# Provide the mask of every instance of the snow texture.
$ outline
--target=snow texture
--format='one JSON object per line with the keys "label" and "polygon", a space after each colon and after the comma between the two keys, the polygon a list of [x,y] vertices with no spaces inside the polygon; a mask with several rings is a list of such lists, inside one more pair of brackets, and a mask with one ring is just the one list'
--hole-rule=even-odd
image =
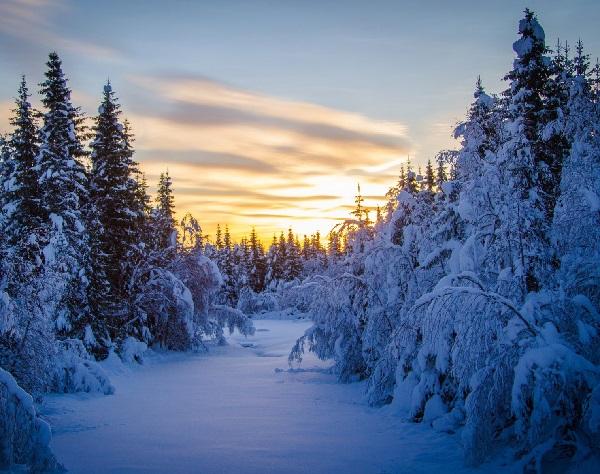
{"label": "snow texture", "polygon": [[362,384],[339,385],[328,369],[330,364],[308,356],[300,370],[287,370],[287,351],[295,339],[307,329],[311,322],[256,320],[256,334],[245,338],[237,332],[228,339],[228,346],[214,347],[205,355],[147,353],[145,366],[112,366],[111,376],[117,389],[114,396],[50,395],[46,397],[44,412],[52,424],[54,432],[52,448],[71,473],[185,473],[200,472],[262,474],[267,472],[297,474],[369,473],[474,472],[462,466],[459,441],[456,437],[437,433],[425,426],[406,424],[384,410],[366,407],[362,394]]}

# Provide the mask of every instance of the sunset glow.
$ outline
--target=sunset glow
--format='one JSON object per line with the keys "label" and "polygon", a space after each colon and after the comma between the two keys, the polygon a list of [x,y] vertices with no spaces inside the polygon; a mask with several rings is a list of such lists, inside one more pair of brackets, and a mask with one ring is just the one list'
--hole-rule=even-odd
{"label": "sunset glow", "polygon": [[143,168],[151,182],[155,182],[159,174],[167,168],[174,179],[178,207],[202,217],[202,223],[209,229],[214,229],[217,223],[228,225],[237,239],[254,225],[265,239],[291,226],[300,234],[310,234],[318,230],[326,231],[348,215],[345,206],[352,203],[358,181],[362,184],[364,192],[370,196],[366,204],[372,206],[381,204],[385,193],[409,151],[404,126],[400,123],[379,121],[355,114],[306,103],[288,101],[251,93],[203,79],[164,78],[160,80],[138,81],[161,104],[162,116],[154,116],[150,111],[129,116],[137,133],[137,149]]}
{"label": "sunset glow", "polygon": [[[440,149],[457,147],[450,133],[463,114],[475,77],[480,73],[495,88],[503,66],[511,63],[510,51],[488,67],[471,61],[460,69],[461,77],[443,75],[441,71],[451,63],[461,62],[463,53],[474,46],[458,27],[445,25],[424,35],[418,29],[425,19],[423,11],[398,2],[381,2],[377,9],[352,1],[344,12],[343,30],[329,30],[327,26],[342,11],[332,3],[313,9],[295,10],[295,1],[260,10],[268,13],[248,25],[245,18],[255,18],[255,10],[243,2],[229,2],[225,5],[177,2],[167,15],[157,2],[125,2],[121,17],[111,18],[111,36],[107,36],[98,23],[84,30],[76,26],[86,17],[104,18],[105,11],[93,2],[60,0],[11,0],[0,3],[0,48],[2,55],[0,102],[0,132],[9,131],[8,118],[18,77],[24,72],[33,86],[39,81],[48,47],[61,53],[73,92],[73,100],[87,115],[95,115],[104,79],[109,76],[135,134],[136,155],[153,193],[160,173],[167,170],[173,178],[178,217],[189,211],[199,219],[206,233],[213,234],[217,224],[228,225],[237,240],[254,226],[263,240],[292,226],[297,234],[324,233],[349,214],[359,182],[368,208],[384,204],[384,195],[397,178],[400,167],[409,157],[416,167],[423,166]],[[476,12],[458,4],[464,24],[474,24]],[[506,24],[499,28],[510,42],[513,18],[506,12]],[[145,22],[144,30],[124,19],[142,14]],[[435,54],[435,62],[427,59],[441,42],[454,47]],[[440,82],[447,82],[443,95],[433,92]],[[31,100],[39,105],[36,93]]]}

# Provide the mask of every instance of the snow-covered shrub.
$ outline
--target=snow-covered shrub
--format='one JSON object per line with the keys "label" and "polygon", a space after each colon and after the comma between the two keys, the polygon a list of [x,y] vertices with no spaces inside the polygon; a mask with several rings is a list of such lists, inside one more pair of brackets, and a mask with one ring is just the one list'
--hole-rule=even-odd
{"label": "snow-covered shrub", "polygon": [[300,283],[296,281],[292,282],[280,282],[275,289],[275,293],[277,294],[279,303],[279,311],[288,308],[292,308],[300,312],[307,312],[312,304],[314,295],[314,289],[320,283],[315,283],[314,279],[319,280],[323,277],[319,275],[315,275],[306,279]]}
{"label": "snow-covered shrub", "polygon": [[0,333],[0,366],[9,371],[17,380],[20,386],[36,396],[48,390],[52,383],[53,373],[53,364],[57,351],[55,336],[51,319],[55,307],[50,300],[53,293],[49,290],[48,280],[40,278],[31,282],[29,286],[23,288],[12,301],[5,299],[8,303],[4,310],[4,331]]}
{"label": "snow-covered shrub", "polygon": [[207,257],[196,252],[191,252],[186,254],[180,255],[172,266],[173,271],[182,282],[188,289],[194,305],[194,320],[200,327],[205,328],[207,324],[209,311],[214,301],[217,292],[222,283],[222,277],[215,263]]}
{"label": "snow-covered shrub", "polygon": [[37,416],[32,397],[20,387],[12,376],[0,367],[0,469],[7,469],[16,464],[27,464],[32,472],[61,472],[65,469],[60,465],[52,453],[49,447],[51,436],[50,426]]}
{"label": "snow-covered shrub", "polygon": [[368,290],[364,281],[358,276],[346,273],[335,279],[322,277],[322,284],[312,287],[313,302],[310,308],[311,314],[314,324],[296,343],[291,352],[289,358],[290,363],[295,361],[300,362],[306,346],[319,357],[323,359],[333,359],[335,363],[334,370],[340,381],[346,382],[359,378],[365,378],[367,368],[362,353],[362,335],[366,318],[366,299]]}
{"label": "snow-covered shrub", "polygon": [[147,342],[162,347],[175,350],[185,350],[192,347],[195,338],[194,315],[194,303],[189,289],[170,271],[156,266],[150,272],[149,278],[144,287],[141,305],[147,318],[147,323],[151,337]]}
{"label": "snow-covered shrub", "polygon": [[128,363],[135,362],[139,363],[143,363],[143,356],[148,348],[147,344],[129,335],[122,343],[119,351],[120,357],[124,363]]}
{"label": "snow-covered shrub", "polygon": [[155,345],[174,350],[186,350],[204,348],[203,340],[210,339],[224,340],[223,327],[229,325],[240,327],[244,332],[248,322],[246,316],[232,308],[215,310],[215,299],[222,282],[222,277],[215,263],[196,249],[180,251],[170,262],[167,268],[161,265],[160,252],[141,258],[132,273],[130,284],[131,299],[128,303],[131,325],[125,334],[144,342],[149,346]]}
{"label": "snow-covered shrub", "polygon": [[244,287],[240,293],[236,308],[248,315],[255,315],[280,309],[279,306],[279,299],[276,293],[269,291],[264,291],[260,293],[255,293],[250,287]]}
{"label": "snow-covered shrub", "polygon": [[58,352],[54,361],[55,378],[51,387],[51,391],[68,393],[77,392],[94,392],[108,395],[114,393],[114,388],[105,372],[87,351],[82,341],[78,339],[67,339],[58,342]]}
{"label": "snow-covered shrub", "polygon": [[514,369],[514,377],[511,400],[511,410],[515,420],[514,432],[523,452],[530,453],[530,462],[538,468],[543,464],[544,456],[550,453],[555,457],[558,450],[563,457],[572,458],[584,444],[579,438],[584,430],[583,416],[593,390],[600,381],[600,370],[588,360],[582,357],[561,341],[554,327],[548,325],[543,336],[524,352]]}
{"label": "snow-covered shrub", "polygon": [[238,309],[223,305],[213,305],[209,311],[210,317],[216,323],[214,337],[221,343],[225,342],[223,330],[226,326],[231,334],[236,328],[242,335],[254,335],[255,329],[252,320],[247,317],[243,312]]}
{"label": "snow-covered shrub", "polygon": [[231,333],[236,327],[242,334],[252,334],[254,329],[252,323],[242,311],[223,305],[215,304],[217,294],[223,282],[222,277],[215,263],[210,258],[193,251],[179,257],[173,266],[173,270],[189,290],[193,305],[193,319],[195,335],[194,344],[202,347],[203,339],[214,339],[224,344],[224,335],[223,330],[226,326]]}

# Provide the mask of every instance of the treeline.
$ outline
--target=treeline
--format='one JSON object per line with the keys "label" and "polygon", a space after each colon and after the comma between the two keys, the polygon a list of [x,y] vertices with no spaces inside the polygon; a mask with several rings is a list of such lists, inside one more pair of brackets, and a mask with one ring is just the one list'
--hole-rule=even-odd
{"label": "treeline", "polygon": [[174,218],[174,203],[171,179],[167,173],[160,175],[155,203],[148,196],[146,182],[134,160],[133,137],[127,121],[122,119],[120,107],[110,82],[104,86],[101,102],[91,127],[85,127],[85,116],[71,103],[71,94],[57,53],[51,53],[40,91],[44,111],[36,112],[29,103],[29,93],[24,77],[19,88],[11,123],[14,131],[1,142],[0,179],[0,366],[14,375],[21,386],[30,391],[92,389],[88,387],[74,387],[78,379],[72,372],[82,369],[81,360],[102,359],[114,351],[126,359],[138,358],[148,344],[181,351],[202,346],[206,338],[222,339],[223,325],[230,322],[248,332],[250,327],[240,313],[215,306],[214,297],[222,281],[218,270],[201,252],[201,229],[196,219],[188,214],[178,225]]}
{"label": "treeline", "polygon": [[569,463],[583,463],[600,454],[600,316],[600,66],[592,67],[580,41],[572,55],[566,44],[558,44],[552,56],[545,43],[545,33],[532,12],[526,10],[513,48],[517,55],[513,68],[505,77],[509,87],[500,95],[489,95],[478,80],[466,120],[456,128],[455,135],[463,144],[458,151],[438,154],[438,173],[430,165],[422,177],[410,170],[401,174],[398,184],[389,191],[388,211],[378,225],[355,219],[348,233],[345,256],[327,274],[297,286],[298,300],[310,301],[310,312],[315,323],[292,349],[290,363],[301,359],[305,348],[335,362],[334,370],[341,381],[366,380],[368,400],[374,405],[393,404],[393,410],[410,421],[430,423],[436,431],[460,433],[468,463],[479,464],[502,449],[527,472],[569,468]]}
{"label": "treeline", "polygon": [[348,255],[354,252],[353,246],[357,244],[355,236],[358,229],[371,236],[391,216],[400,190],[405,189],[415,193],[420,191],[433,192],[454,173],[452,151],[442,151],[436,158],[436,167],[432,167],[431,160],[427,164],[423,174],[420,169],[415,170],[409,161],[401,167],[398,182],[386,193],[387,203],[383,208],[378,206],[375,210],[375,220],[370,219],[371,210],[363,205],[364,200],[359,187],[355,199],[355,208],[351,213],[352,217],[337,224],[327,234],[326,243],[322,242],[320,232],[303,236],[302,241],[290,226],[286,234],[282,231],[279,236],[274,234],[271,242],[267,247],[258,237],[254,227],[251,231],[249,237],[243,236],[238,243],[233,241],[227,225],[223,231],[218,223],[214,238],[205,235],[200,246],[204,254],[216,263],[223,277],[223,281],[218,298],[221,303],[233,306],[237,305],[242,294],[248,289],[257,294],[264,292],[281,293],[281,287],[301,281],[312,276],[326,274]]}
{"label": "treeline", "polygon": [[223,302],[235,306],[242,291],[247,287],[257,294],[266,291],[277,292],[281,284],[300,281],[312,276],[325,273],[347,255],[353,252],[354,234],[358,228],[372,235],[393,212],[398,191],[405,188],[415,192],[422,190],[432,192],[454,172],[451,159],[452,151],[443,151],[436,158],[437,164],[435,169],[428,163],[422,175],[420,169],[414,170],[409,160],[406,166],[401,167],[398,183],[386,193],[387,203],[383,209],[378,206],[375,210],[375,221],[369,217],[371,210],[363,205],[364,200],[359,187],[355,200],[356,207],[351,213],[352,217],[337,224],[327,234],[326,243],[322,242],[320,231],[310,235],[304,235],[302,241],[290,226],[286,234],[282,231],[278,237],[275,233],[268,247],[258,238],[255,228],[251,230],[249,237],[243,236],[238,243],[233,242],[228,226],[223,231],[218,223],[214,239],[204,235],[201,245],[203,252],[217,264],[223,276],[221,298]]}
{"label": "treeline", "polygon": [[203,248],[204,254],[216,263],[223,277],[223,285],[220,292],[220,299],[223,304],[236,305],[242,291],[247,288],[258,294],[266,290],[275,291],[281,283],[296,281],[317,273],[322,273],[327,269],[329,260],[339,258],[342,248],[331,243],[336,239],[330,235],[328,247],[322,244],[319,232],[303,238],[302,243],[292,229],[288,229],[287,236],[282,231],[279,236],[274,235],[268,249],[258,237],[253,227],[249,237],[242,237],[237,244],[232,241],[228,225],[223,232],[218,224],[214,240],[206,238]]}

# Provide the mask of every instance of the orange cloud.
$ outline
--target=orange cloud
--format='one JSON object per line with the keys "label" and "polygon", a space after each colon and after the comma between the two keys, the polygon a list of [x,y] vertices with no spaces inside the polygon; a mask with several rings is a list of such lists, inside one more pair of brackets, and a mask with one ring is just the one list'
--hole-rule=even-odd
{"label": "orange cloud", "polygon": [[347,215],[347,206],[353,203],[358,180],[364,193],[370,195],[365,204],[373,207],[384,202],[380,198],[395,181],[400,165],[406,158],[411,146],[402,123],[373,119],[362,115],[304,102],[293,101],[250,92],[201,77],[130,77],[139,90],[149,96],[142,106],[134,107],[128,115],[136,133],[136,149],[143,168],[153,183],[166,168],[173,177],[178,212],[190,211],[198,217],[206,230],[213,233],[217,223],[228,224],[237,238],[248,233],[252,225],[266,239],[273,233],[291,226],[300,234],[320,231],[324,233]]}

